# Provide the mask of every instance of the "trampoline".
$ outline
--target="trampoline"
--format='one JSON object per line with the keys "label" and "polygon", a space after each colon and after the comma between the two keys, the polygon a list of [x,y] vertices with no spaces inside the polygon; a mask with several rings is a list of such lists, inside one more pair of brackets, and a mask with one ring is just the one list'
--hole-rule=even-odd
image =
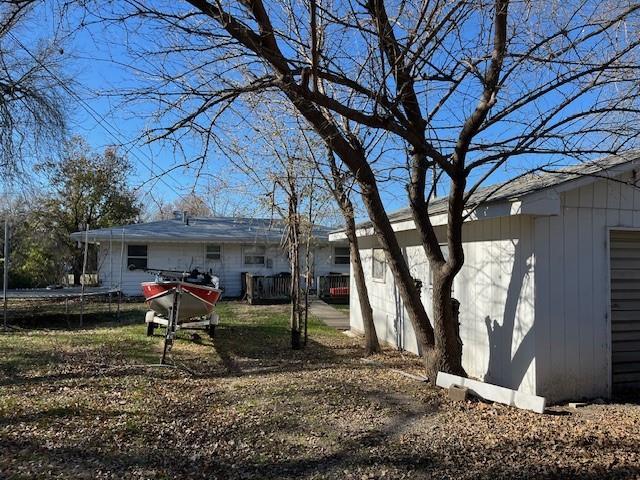
{"label": "trampoline", "polygon": [[[69,325],[71,312],[79,313],[79,326],[83,326],[83,318],[87,313],[84,308],[89,304],[96,305],[101,303],[108,304],[108,313],[113,314],[119,319],[120,315],[122,296],[119,288],[104,287],[65,287],[53,289],[40,288],[32,289],[8,289],[2,306],[3,324],[6,329],[9,316],[14,320],[36,319],[48,316],[62,316]],[[115,310],[111,307],[115,300]]]}
{"label": "trampoline", "polygon": [[13,289],[7,290],[7,300],[57,300],[74,299],[82,297],[116,295],[121,291],[117,288],[103,287],[85,287],[84,292],[82,291],[82,287],[66,287],[57,289],[48,289],[44,288],[36,289]]}
{"label": "trampoline", "polygon": [[[10,289],[8,272],[10,231],[8,216],[4,222],[4,254],[0,261],[3,270],[2,287],[0,294],[0,301],[2,301],[2,325],[5,330],[8,326],[8,312],[16,308],[23,313],[28,314],[30,309],[36,314],[35,310],[44,308],[47,304],[55,306],[64,304],[64,315],[69,319],[69,305],[79,304],[79,322],[82,327],[85,306],[85,302],[100,302],[101,297],[109,306],[109,313],[112,313],[112,302],[114,295],[117,302],[116,318],[120,320],[120,313],[123,294],[121,289],[122,281],[125,237],[123,228],[121,238],[119,277],[119,282],[114,282],[114,262],[112,252],[112,242],[110,238],[108,251],[109,263],[109,286],[68,286],[52,288]],[[87,223],[84,236],[84,253],[81,280],[86,276],[89,238],[89,227]],[[98,258],[99,263],[105,259]]]}

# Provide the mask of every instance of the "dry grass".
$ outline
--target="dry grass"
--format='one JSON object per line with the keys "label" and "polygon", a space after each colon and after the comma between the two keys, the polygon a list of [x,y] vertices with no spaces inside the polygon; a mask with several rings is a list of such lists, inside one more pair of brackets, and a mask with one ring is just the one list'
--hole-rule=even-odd
{"label": "dry grass", "polygon": [[[182,335],[173,352],[173,360],[195,372],[195,376],[178,369],[145,368],[142,364],[158,362],[162,337],[145,338],[141,312],[132,307],[128,324],[99,323],[82,330],[34,328],[0,335],[0,478],[443,478],[637,478],[640,474],[640,407],[633,405],[596,405],[572,412],[558,408],[554,415],[540,415],[473,401],[452,405],[441,392],[360,359],[361,351],[356,341],[314,322],[310,325],[310,341],[305,351],[290,350],[285,307],[252,307],[228,302],[219,307],[222,323],[213,342],[204,337],[196,344]],[[375,360],[409,371],[420,368],[416,358],[389,351]]]}

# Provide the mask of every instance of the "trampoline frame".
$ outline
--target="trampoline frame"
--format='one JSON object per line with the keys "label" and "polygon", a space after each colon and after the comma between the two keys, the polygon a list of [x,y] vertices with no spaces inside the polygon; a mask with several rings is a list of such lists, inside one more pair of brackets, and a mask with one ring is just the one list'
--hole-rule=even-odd
{"label": "trampoline frame", "polygon": [[83,324],[84,304],[84,297],[109,296],[109,312],[111,312],[111,299],[114,293],[117,297],[117,313],[116,318],[120,320],[120,310],[122,299],[122,283],[124,256],[125,231],[122,229],[119,282],[117,286],[113,286],[113,261],[112,257],[113,241],[113,234],[110,230],[109,247],[109,262],[110,276],[109,280],[111,287],[86,287],[84,281],[86,274],[88,246],[89,240],[89,224],[85,227],[83,264],[81,281],[82,285],[78,287],[66,287],[59,289],[38,288],[34,289],[16,289],[12,290],[8,289],[9,245],[10,233],[9,216],[5,216],[4,222],[3,289],[2,293],[3,327],[6,331],[7,327],[8,300],[65,300],[65,310],[68,316],[68,304],[69,300],[80,298],[80,328]]}

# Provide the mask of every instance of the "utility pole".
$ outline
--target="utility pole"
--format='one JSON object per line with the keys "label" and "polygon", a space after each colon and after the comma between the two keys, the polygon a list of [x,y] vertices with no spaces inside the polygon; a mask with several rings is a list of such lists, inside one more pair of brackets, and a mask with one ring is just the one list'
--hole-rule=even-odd
{"label": "utility pole", "polygon": [[83,326],[84,304],[84,299],[86,279],[86,273],[88,253],[88,240],[89,224],[87,221],[86,226],[84,244],[84,249],[83,264],[81,280],[81,292],[80,303],[81,301],[80,310],[80,317],[79,322],[81,329]]}
{"label": "utility pole", "polygon": [[5,217],[4,232],[4,250],[3,273],[3,327],[5,331],[8,327],[7,322],[7,296],[8,282],[9,260],[9,220],[8,216]]}

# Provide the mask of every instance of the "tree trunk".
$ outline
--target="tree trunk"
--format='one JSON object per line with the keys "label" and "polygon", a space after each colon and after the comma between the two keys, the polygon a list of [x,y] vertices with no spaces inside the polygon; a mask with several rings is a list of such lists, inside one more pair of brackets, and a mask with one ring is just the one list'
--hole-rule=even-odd
{"label": "tree trunk", "polygon": [[346,234],[349,242],[351,257],[351,263],[357,290],[365,337],[365,343],[364,347],[366,356],[381,352],[381,348],[378,339],[367,289],[363,267],[358,245],[358,241],[356,233],[356,226],[352,210],[350,211],[345,209],[343,212],[346,224]]}
{"label": "tree trunk", "polygon": [[[291,189],[288,200],[289,206],[288,214],[289,228],[289,251],[291,266],[291,289],[290,293],[291,299],[291,316],[290,320],[291,334],[291,345],[293,350],[301,349],[301,326],[300,303],[300,276],[299,253],[299,225],[298,208],[295,185],[293,184],[294,180],[290,176],[289,181]],[[290,171],[287,175],[291,175]]]}
{"label": "tree trunk", "polygon": [[412,156],[411,182],[409,188],[410,203],[414,221],[432,273],[432,314],[435,340],[433,350],[426,356],[427,374],[431,381],[435,382],[438,371],[464,376],[466,375],[462,366],[462,343],[460,338],[458,316],[459,302],[452,297],[453,280],[464,264],[464,252],[462,246],[462,232],[464,203],[463,199],[466,180],[463,170],[457,171],[453,177],[449,197],[447,232],[447,242],[449,250],[449,257],[445,258],[429,215],[425,191],[428,164],[423,154],[415,153]]}
{"label": "tree trunk", "polygon": [[379,243],[385,254],[385,258],[392,273],[405,309],[406,309],[415,332],[418,345],[421,354],[426,355],[428,349],[434,346],[434,331],[421,299],[414,279],[411,275],[409,268],[387,215],[386,214],[377,187],[374,182],[361,182],[362,190],[362,197],[375,231]]}
{"label": "tree trunk", "polygon": [[290,76],[284,78],[283,90],[298,110],[310,123],[327,144],[349,168],[362,190],[361,195],[390,269],[394,277],[399,293],[414,329],[419,350],[423,354],[434,345],[434,332],[414,281],[382,202],[377,185],[375,175],[367,161],[364,150],[355,137],[351,137],[351,143],[346,141],[332,121],[328,120],[313,103],[300,94],[300,88]]}
{"label": "tree trunk", "polygon": [[328,148],[327,156],[332,175],[333,183],[324,177],[329,188],[332,192],[339,206],[345,221],[345,229],[347,238],[349,242],[351,265],[353,270],[363,323],[365,338],[365,357],[382,351],[378,339],[367,289],[358,243],[353,205],[345,188],[344,179],[339,169],[332,150]]}
{"label": "tree trunk", "polygon": [[443,267],[433,270],[432,306],[433,310],[432,318],[434,322],[435,342],[434,348],[426,355],[427,374],[433,384],[436,380],[437,372],[441,371],[466,377],[466,373],[462,365],[462,343],[459,331],[459,302],[452,295],[452,286],[454,277],[443,272]]}

